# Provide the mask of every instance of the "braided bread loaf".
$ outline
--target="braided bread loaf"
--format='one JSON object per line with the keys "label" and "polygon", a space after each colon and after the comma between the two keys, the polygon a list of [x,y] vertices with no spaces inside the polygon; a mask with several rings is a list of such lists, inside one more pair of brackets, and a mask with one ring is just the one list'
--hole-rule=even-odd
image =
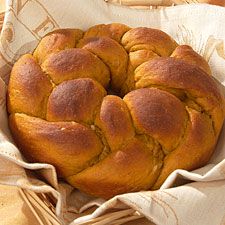
{"label": "braided bread loaf", "polygon": [[59,177],[65,178],[71,185],[91,195],[108,198],[121,193],[159,188],[171,172],[178,168],[189,170],[195,169],[206,164],[213,152],[222,126],[225,114],[225,103],[224,98],[218,85],[210,75],[210,69],[206,61],[188,46],[180,46],[166,34],[159,30],[148,28],[136,28],[132,29],[122,24],[111,24],[92,27],[84,33],[78,29],[62,29],[54,31],[43,38],[32,55],[28,54],[21,57],[15,64],[12,70],[8,90],[8,98],[9,124],[16,143],[24,155],[29,161],[50,163],[56,167]]}

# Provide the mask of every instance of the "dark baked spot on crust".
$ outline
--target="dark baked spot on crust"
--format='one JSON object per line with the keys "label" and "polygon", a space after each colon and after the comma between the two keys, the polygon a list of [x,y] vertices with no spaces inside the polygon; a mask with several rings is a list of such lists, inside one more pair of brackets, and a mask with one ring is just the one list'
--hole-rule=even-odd
{"label": "dark baked spot on crust", "polygon": [[91,79],[87,78],[77,79],[63,82],[54,89],[50,96],[48,101],[47,112],[47,119],[50,121],[75,121],[90,124],[94,122],[94,118],[96,109],[101,103],[103,98],[106,94],[106,92],[102,86],[97,82]]}

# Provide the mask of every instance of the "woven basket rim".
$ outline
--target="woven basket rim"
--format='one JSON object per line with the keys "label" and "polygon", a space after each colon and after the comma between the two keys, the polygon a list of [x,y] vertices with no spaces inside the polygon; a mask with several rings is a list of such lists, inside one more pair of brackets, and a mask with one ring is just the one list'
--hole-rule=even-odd
{"label": "woven basket rim", "polygon": [[164,7],[170,7],[178,5],[185,4],[199,3],[199,1],[197,0],[103,0],[106,2],[112,4],[124,6],[133,8],[142,9],[152,9]]}

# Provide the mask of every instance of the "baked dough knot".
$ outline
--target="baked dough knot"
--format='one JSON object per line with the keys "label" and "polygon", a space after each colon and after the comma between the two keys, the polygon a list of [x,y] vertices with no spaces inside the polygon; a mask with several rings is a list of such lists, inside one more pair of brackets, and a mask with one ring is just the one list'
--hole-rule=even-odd
{"label": "baked dough knot", "polygon": [[142,27],[132,29],[122,24],[101,24],[90,28],[85,32],[78,29],[60,29],[48,34],[42,39],[33,53],[24,55],[16,62],[12,70],[8,90],[8,100],[9,124],[15,141],[22,153],[29,161],[48,163],[55,166],[59,177],[63,178],[75,187],[89,194],[107,199],[118,194],[144,190],[154,190],[159,188],[171,172],[177,169],[193,170],[206,164],[212,155],[224,120],[224,97],[219,86],[212,77],[208,63],[190,47],[185,45],[178,45],[172,38],[162,31],[155,29]]}

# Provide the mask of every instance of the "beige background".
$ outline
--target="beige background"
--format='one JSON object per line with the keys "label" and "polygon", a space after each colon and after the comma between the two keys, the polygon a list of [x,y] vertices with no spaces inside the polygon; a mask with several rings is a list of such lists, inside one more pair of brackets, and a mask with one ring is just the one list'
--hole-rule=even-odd
{"label": "beige background", "polygon": [[5,0],[0,0],[0,12],[4,11],[5,5]]}

